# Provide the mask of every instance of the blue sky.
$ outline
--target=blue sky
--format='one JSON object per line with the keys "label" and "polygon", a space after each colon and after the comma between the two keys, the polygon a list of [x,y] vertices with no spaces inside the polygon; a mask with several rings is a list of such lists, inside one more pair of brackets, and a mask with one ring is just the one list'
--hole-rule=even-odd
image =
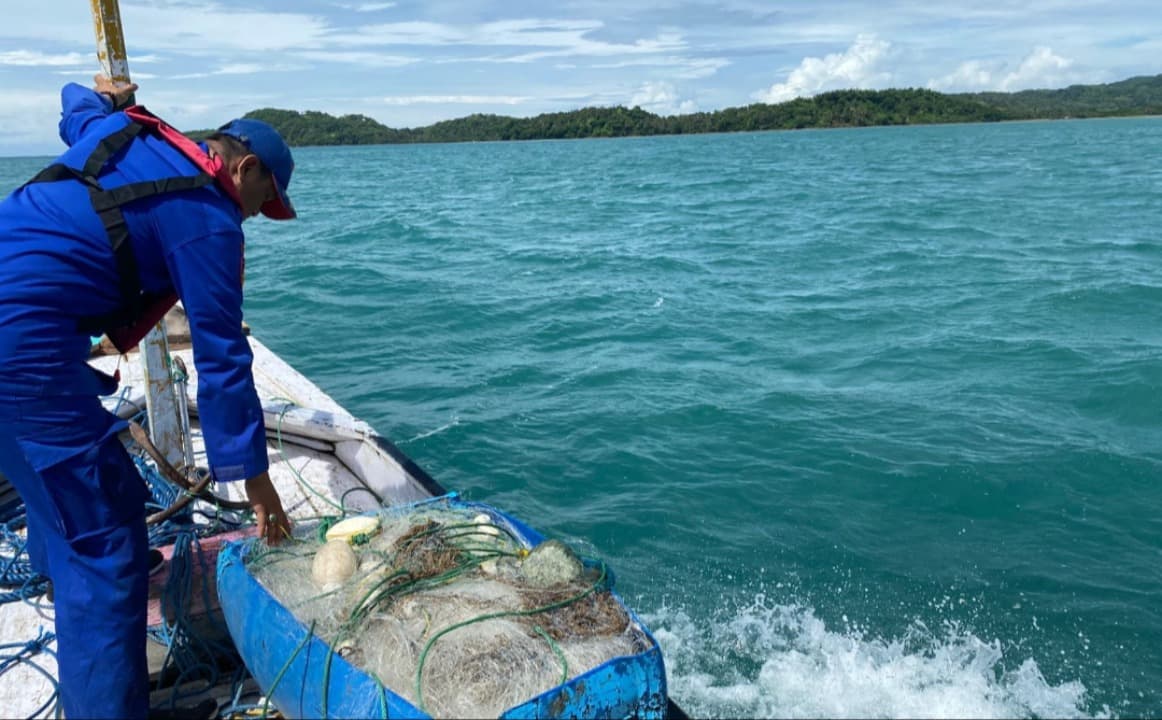
{"label": "blue sky", "polygon": [[[676,114],[790,99],[838,88],[926,87],[949,92],[1060,87],[1162,73],[1162,7],[1157,0],[1078,1],[1056,0],[774,0],[585,0],[558,2],[467,0],[213,0],[120,0],[132,75],[142,86],[138,99],[180,129],[208,128],[258,107],[366,114],[391,127],[415,127],[479,112],[522,117],[589,106],[636,105],[660,114]],[[59,86],[71,80],[88,84],[97,68],[89,3],[76,0],[6,2],[0,42],[0,155],[55,154],[61,147],[56,135]]]}

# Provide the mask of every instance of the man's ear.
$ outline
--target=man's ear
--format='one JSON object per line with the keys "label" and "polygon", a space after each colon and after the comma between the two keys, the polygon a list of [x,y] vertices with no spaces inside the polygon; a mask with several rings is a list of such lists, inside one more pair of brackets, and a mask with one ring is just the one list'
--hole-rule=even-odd
{"label": "man's ear", "polygon": [[260,161],[256,155],[252,154],[247,154],[241,158],[237,167],[237,171],[240,177],[250,170],[259,167]]}

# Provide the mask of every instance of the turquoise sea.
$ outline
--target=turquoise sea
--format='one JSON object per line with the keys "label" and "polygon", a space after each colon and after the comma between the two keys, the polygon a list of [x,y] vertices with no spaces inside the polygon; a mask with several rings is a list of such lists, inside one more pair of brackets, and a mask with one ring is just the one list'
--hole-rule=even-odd
{"label": "turquoise sea", "polygon": [[[1114,119],[576,141],[299,149],[293,191],[301,221],[248,223],[247,317],[256,335],[354,413],[369,421],[447,487],[506,509],[613,565],[621,593],[652,627],[665,649],[672,695],[692,715],[708,717],[1162,717],[1162,119]],[[0,193],[33,174],[45,159],[1,159]]]}

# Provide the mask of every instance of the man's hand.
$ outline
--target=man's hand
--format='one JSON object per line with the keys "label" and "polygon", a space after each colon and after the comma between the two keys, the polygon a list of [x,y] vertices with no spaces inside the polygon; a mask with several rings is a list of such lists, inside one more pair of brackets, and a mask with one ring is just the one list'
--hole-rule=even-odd
{"label": "man's hand", "polygon": [[264,472],[246,480],[245,485],[247,497],[257,518],[258,536],[266,539],[270,545],[275,545],[285,538],[290,536],[291,524],[283,509],[280,498],[270,479],[268,472]]}
{"label": "man's hand", "polygon": [[123,86],[119,86],[113,82],[110,78],[102,74],[97,74],[94,78],[94,90],[99,93],[109,96],[113,103],[114,109],[119,109],[126,106],[132,101],[134,94],[139,86],[135,83],[130,83]]}

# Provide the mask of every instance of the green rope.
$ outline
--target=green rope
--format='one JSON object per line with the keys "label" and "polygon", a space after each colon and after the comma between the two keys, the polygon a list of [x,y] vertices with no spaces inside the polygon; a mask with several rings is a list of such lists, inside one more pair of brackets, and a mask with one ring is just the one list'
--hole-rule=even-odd
{"label": "green rope", "polygon": [[547,632],[540,625],[535,625],[533,629],[538,634],[547,642],[561,664],[562,668],[562,675],[559,684],[564,684],[568,678],[568,664],[563,652],[559,646]]}
{"label": "green rope", "polygon": [[375,596],[374,600],[367,602],[375,590],[379,589],[391,579],[400,576],[408,577],[411,575],[405,570],[400,570],[379,583],[372,591],[365,595],[363,600],[356,608],[349,617],[350,621],[355,622],[363,619],[374,607],[382,602],[385,598],[398,596],[439,586],[462,575],[469,566],[459,566],[445,573],[427,578],[417,578],[386,589],[382,592]]}
{"label": "green rope", "polygon": [[388,716],[388,706],[387,693],[386,689],[378,677],[373,675],[373,678],[380,692],[379,696],[381,712],[381,717],[383,720],[387,720]]}
{"label": "green rope", "polygon": [[340,515],[341,516],[324,516],[316,531],[316,536],[319,543],[323,543],[326,542],[326,533],[344,517]]}
{"label": "green rope", "polygon": [[[449,570],[436,576],[414,578],[407,569],[398,569],[373,585],[359,601],[328,647],[323,676],[323,705],[326,718],[332,662],[338,644],[379,604],[388,599],[442,585],[491,560],[502,557],[523,557],[528,551],[512,552],[501,547],[457,544],[456,548],[468,557]],[[580,601],[605,585],[608,568],[600,562],[601,573],[591,586],[574,596],[537,608],[484,614],[455,624],[438,632],[427,641],[418,658],[415,683],[415,692],[419,709],[426,712],[423,699],[422,674],[429,653],[439,639],[455,630],[480,622],[507,617],[527,617],[552,611]],[[407,539],[407,546],[425,537],[440,535],[446,540],[484,536],[499,539],[497,535],[480,529],[481,523],[468,522],[441,525],[416,533]],[[272,695],[296,657],[314,634],[317,621],[312,621],[308,634],[291,655],[278,673],[264,702],[262,711],[265,716]],[[291,557],[308,557],[283,549],[270,548],[257,557],[252,557],[248,565],[265,561],[260,568]],[[568,663],[561,648],[539,624],[532,629],[549,644],[562,668],[561,684],[568,680]],[[320,543],[328,528],[344,516],[321,516],[322,521],[319,531]],[[374,678],[380,690],[380,703],[383,717],[387,718],[388,710],[386,690],[379,679]],[[338,593],[340,588],[295,603],[298,607]],[[519,539],[505,527],[489,523],[489,527],[497,528],[519,545]],[[393,562],[399,555],[373,551],[385,563]],[[314,492],[297,471],[291,468],[303,485]],[[282,453],[281,431],[279,431],[279,448]],[[277,559],[267,560],[271,555],[281,556]],[[404,582],[396,582],[402,578],[413,578]],[[340,504],[339,509],[346,515],[346,511]]]}
{"label": "green rope", "polygon": [[384,506],[384,500],[380,495],[370,488],[365,486],[354,486],[344,491],[340,497],[340,505],[345,507],[345,504],[347,495],[353,492],[366,492],[372,495],[376,500],[378,506]]}
{"label": "green rope", "polygon": [[[493,537],[497,537],[478,528],[482,526],[491,527],[501,531],[511,539],[515,544],[520,545],[521,541],[507,528],[502,525],[490,523],[483,523],[467,522],[465,523],[458,523],[438,524],[434,527],[417,533],[408,538],[409,543],[415,539],[441,533],[445,533],[450,530],[476,530],[475,533],[467,533],[467,535],[478,534],[485,534]],[[456,535],[452,537],[457,537],[460,535]]]}
{"label": "green rope", "polygon": [[453,631],[479,622],[506,617],[525,617],[551,611],[578,601],[588,596],[604,585],[607,572],[605,564],[601,562],[601,574],[593,584],[583,592],[573,597],[531,610],[515,611],[504,611],[482,615],[457,623],[438,632],[426,643],[420,654],[417,665],[415,685],[415,693],[420,710],[426,712],[424,705],[422,690],[422,672],[429,652],[437,640]]}
{"label": "green rope", "polygon": [[341,585],[340,587],[335,589],[314,595],[306,598],[292,605],[286,606],[290,609],[298,609],[316,601],[338,594],[343,588]]}
{"label": "green rope", "polygon": [[300,485],[309,492],[329,505],[336,508],[342,513],[346,513],[345,508],[319,492],[312,487],[303,477],[298,469],[292,465],[286,455],[281,430],[283,419],[286,413],[290,410],[293,403],[288,400],[284,404],[282,411],[280,412],[276,426],[276,436],[280,457],[293,474]]}
{"label": "green rope", "polygon": [[276,676],[274,681],[269,691],[265,694],[262,710],[263,717],[267,716],[269,707],[270,699],[287,671],[296,657],[308,643],[313,636],[316,622],[312,621],[311,625],[303,639],[284,664]]}
{"label": "green rope", "polygon": [[351,623],[363,618],[379,600],[379,596],[373,601],[369,602],[370,598],[374,595],[393,579],[400,577],[404,577],[408,575],[407,571],[403,570],[398,570],[387,576],[373,585],[356,604],[354,609],[349,617]]}
{"label": "green rope", "polygon": [[[290,559],[296,559],[303,556],[281,547],[271,547],[267,546],[256,552],[252,552],[252,557],[247,560],[247,566],[260,570],[277,562],[281,562]],[[266,560],[272,556],[279,556],[274,560]],[[293,545],[293,538],[291,542]]]}
{"label": "green rope", "polygon": [[[386,599],[440,585],[452,580],[490,560],[504,556],[521,557],[521,553],[514,553],[493,547],[481,548],[456,548],[467,554],[467,558],[447,572],[431,577],[417,578],[391,586],[392,582],[402,577],[410,577],[410,571],[401,568],[370,587],[357,604],[349,617],[349,621],[354,622],[362,619],[374,607]],[[477,526],[474,524],[451,524],[429,529],[408,537],[408,546],[416,540],[450,530]],[[394,558],[381,556],[385,563],[390,563]]]}
{"label": "green rope", "polygon": [[328,644],[328,652],[324,664],[322,701],[323,711],[323,720],[328,720],[329,712],[329,696],[330,674],[332,664],[332,660],[336,653],[334,649],[342,635],[341,633],[336,636],[334,643]]}

